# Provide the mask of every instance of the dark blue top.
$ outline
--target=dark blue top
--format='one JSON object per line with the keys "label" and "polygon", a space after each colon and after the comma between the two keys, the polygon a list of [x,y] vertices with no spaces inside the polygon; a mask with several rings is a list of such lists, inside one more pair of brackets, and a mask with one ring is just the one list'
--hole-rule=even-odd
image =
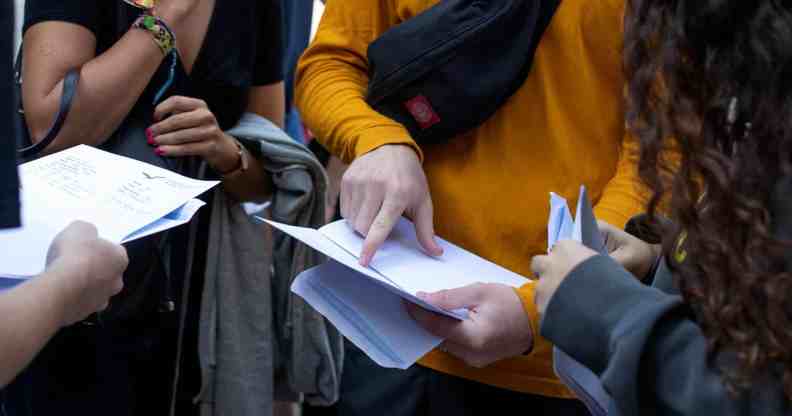
{"label": "dark blue top", "polygon": [[292,106],[295,69],[299,59],[309,42],[311,28],[313,5],[313,0],[285,0],[283,3],[284,25],[285,54],[284,59],[284,69],[286,89],[286,106],[287,112]]}

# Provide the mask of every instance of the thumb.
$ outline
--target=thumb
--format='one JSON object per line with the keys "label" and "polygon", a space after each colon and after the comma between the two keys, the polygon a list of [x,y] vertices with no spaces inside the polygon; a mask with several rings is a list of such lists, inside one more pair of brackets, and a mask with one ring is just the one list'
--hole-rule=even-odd
{"label": "thumb", "polygon": [[56,236],[55,242],[60,242],[64,241],[75,242],[93,239],[97,238],[98,234],[98,231],[94,225],[90,223],[78,220],[71,223]]}
{"label": "thumb", "polygon": [[422,248],[429,254],[433,256],[439,256],[443,254],[443,250],[435,240],[433,221],[433,206],[430,198],[426,198],[425,200],[418,208],[413,219],[415,226],[417,239]]}
{"label": "thumb", "polygon": [[547,264],[549,261],[549,255],[537,255],[532,258],[530,268],[535,278],[540,278],[547,268]]}
{"label": "thumb", "polygon": [[479,305],[485,294],[487,285],[479,283],[459,288],[444,290],[432,293],[426,293],[420,292],[415,295],[421,299],[439,308],[446,310],[453,310],[465,308],[471,309]]}

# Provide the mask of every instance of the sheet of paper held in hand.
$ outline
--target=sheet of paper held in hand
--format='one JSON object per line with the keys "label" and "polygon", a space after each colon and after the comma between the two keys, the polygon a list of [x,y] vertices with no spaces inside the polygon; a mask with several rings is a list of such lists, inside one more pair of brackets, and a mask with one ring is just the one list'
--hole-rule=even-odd
{"label": "sheet of paper held in hand", "polygon": [[[551,194],[550,204],[551,208],[548,223],[548,249],[552,248],[558,241],[569,239],[574,240],[601,254],[608,255],[604,240],[599,230],[585,187],[581,187],[575,219],[573,219],[566,200],[555,194]],[[587,407],[593,416],[607,416],[612,400],[602,385],[598,376],[558,348],[553,347],[553,362],[555,372],[559,377]]]}
{"label": "sheet of paper held in hand", "polygon": [[45,267],[47,250],[54,237],[72,221],[81,220],[94,224],[100,236],[115,243],[124,243],[186,223],[204,203],[194,198],[215,186],[219,182],[194,180],[161,168],[84,145],[80,145],[21,165],[20,172],[23,228],[0,232],[0,278],[25,279],[41,273]]}
{"label": "sheet of paper held in hand", "polygon": [[525,278],[477,256],[441,239],[437,240],[444,250],[442,257],[434,258],[424,254],[417,241],[412,223],[403,219],[397,225],[386,242],[380,247],[369,268],[359,265],[358,260],[364,240],[342,220],[317,230],[281,224],[261,219],[266,222],[328,256],[331,260],[324,264],[306,271],[299,275],[292,285],[292,291],[299,295],[337,327],[344,335],[382,367],[406,369],[441,343],[441,339],[429,333],[415,323],[406,312],[402,302],[406,300],[455,319],[465,319],[466,310],[444,311],[427,304],[415,296],[417,292],[429,292],[460,287],[479,282],[488,283],[499,283],[518,288],[529,281]]}

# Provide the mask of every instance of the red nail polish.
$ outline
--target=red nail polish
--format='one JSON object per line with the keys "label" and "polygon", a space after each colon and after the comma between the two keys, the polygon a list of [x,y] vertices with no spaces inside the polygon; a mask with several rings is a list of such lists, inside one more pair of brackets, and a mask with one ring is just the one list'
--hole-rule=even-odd
{"label": "red nail polish", "polygon": [[153,134],[152,134],[150,129],[146,129],[145,132],[146,137],[149,145],[154,145],[155,143],[154,144]]}
{"label": "red nail polish", "polygon": [[165,153],[164,152],[161,148],[157,147],[154,151],[157,155],[161,156]]}

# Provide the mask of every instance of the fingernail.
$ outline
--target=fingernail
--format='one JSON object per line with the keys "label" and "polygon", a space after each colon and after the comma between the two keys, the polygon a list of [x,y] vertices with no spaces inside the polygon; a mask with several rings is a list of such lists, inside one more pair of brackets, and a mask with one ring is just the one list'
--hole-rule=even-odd
{"label": "fingernail", "polygon": [[146,136],[148,144],[151,145],[155,145],[155,144],[152,132],[151,132],[150,128],[147,128],[145,131]]}
{"label": "fingernail", "polygon": [[159,147],[158,147],[154,149],[155,154],[162,156],[164,153],[164,151]]}
{"label": "fingernail", "polygon": [[429,298],[429,294],[425,292],[417,292],[415,296],[422,300],[428,300]]}

